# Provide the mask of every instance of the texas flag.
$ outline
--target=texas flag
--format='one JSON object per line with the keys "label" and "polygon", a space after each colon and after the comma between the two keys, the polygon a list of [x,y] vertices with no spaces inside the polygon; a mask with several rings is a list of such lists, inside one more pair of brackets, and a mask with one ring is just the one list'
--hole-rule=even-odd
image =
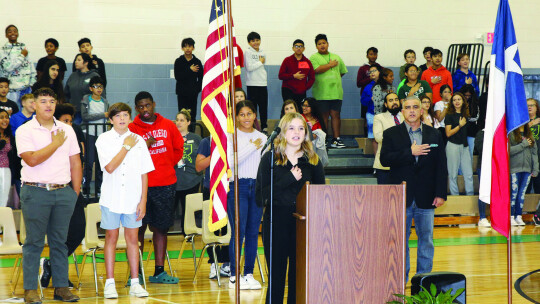
{"label": "texas flag", "polygon": [[491,58],[487,107],[480,187],[480,199],[491,204],[491,213],[492,227],[497,231],[508,238],[510,231],[510,174],[508,150],[508,134],[529,121],[522,71],[514,28],[508,0],[500,0],[495,27]]}

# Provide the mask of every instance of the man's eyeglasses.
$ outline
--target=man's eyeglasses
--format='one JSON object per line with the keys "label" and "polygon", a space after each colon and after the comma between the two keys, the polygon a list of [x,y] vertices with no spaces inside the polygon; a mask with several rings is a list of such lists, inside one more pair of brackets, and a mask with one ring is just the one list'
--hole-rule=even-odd
{"label": "man's eyeglasses", "polygon": [[294,45],[293,47],[297,49],[304,48],[304,46],[302,45]]}
{"label": "man's eyeglasses", "polygon": [[104,88],[103,85],[93,85],[92,88],[97,89],[103,89]]}

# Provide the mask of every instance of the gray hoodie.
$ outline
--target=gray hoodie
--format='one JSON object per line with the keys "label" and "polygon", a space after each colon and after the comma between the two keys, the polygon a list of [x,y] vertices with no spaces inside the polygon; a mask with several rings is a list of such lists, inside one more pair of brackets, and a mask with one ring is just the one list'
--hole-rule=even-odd
{"label": "gray hoodie", "polygon": [[[66,83],[64,90],[66,101],[74,106],[75,106],[77,112],[81,112],[81,103],[83,96],[87,94],[91,94],[89,87],[89,83],[91,78],[99,75],[95,70],[91,70],[87,72],[82,72],[78,70],[71,74]],[[101,95],[105,96],[105,90]]]}
{"label": "gray hoodie", "polygon": [[519,142],[515,141],[513,134],[509,136],[511,146],[510,149],[510,169],[511,173],[528,172],[532,173],[532,175],[537,176],[539,171],[539,166],[537,145],[536,140],[533,145],[534,146],[530,146],[526,138]]}

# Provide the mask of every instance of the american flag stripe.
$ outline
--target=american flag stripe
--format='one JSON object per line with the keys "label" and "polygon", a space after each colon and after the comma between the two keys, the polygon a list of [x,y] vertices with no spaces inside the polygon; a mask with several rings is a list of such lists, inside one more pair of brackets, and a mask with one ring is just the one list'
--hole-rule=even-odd
{"label": "american flag stripe", "polygon": [[[227,0],[213,0],[212,3],[206,49],[202,93],[201,97],[202,101],[202,120],[210,132],[211,136],[210,187],[211,207],[211,216],[208,220],[210,230],[215,231],[227,225],[227,193],[229,189],[228,179],[231,172],[227,160],[227,134],[228,118],[228,111],[230,84],[227,27],[228,16],[224,13]],[[235,63],[239,67],[238,51],[234,49]]]}

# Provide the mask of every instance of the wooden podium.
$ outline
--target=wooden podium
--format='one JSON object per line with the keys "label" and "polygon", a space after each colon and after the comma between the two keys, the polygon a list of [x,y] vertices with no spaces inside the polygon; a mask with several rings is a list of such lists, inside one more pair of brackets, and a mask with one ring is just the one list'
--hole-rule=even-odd
{"label": "wooden podium", "polygon": [[294,215],[297,220],[297,288],[296,299],[298,304],[305,303],[384,303],[395,299],[394,293],[405,294],[405,211],[406,205],[405,184],[397,185],[312,185],[306,183],[297,198],[297,211]]}

